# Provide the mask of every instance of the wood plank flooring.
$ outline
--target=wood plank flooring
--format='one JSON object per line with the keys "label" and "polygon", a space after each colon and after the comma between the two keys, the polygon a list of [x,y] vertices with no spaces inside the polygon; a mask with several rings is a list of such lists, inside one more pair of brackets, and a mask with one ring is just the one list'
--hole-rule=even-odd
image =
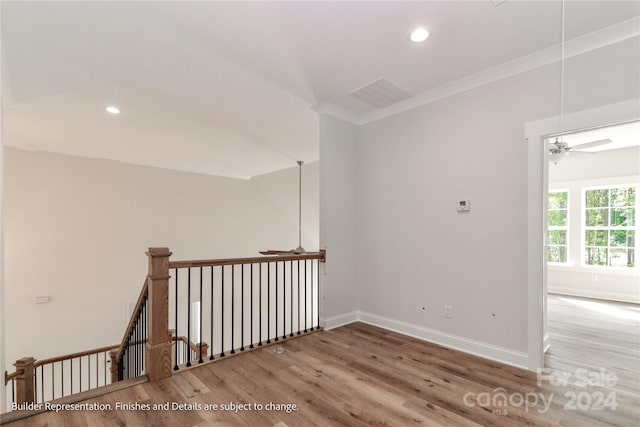
{"label": "wood plank flooring", "polygon": [[[359,323],[286,341],[280,344],[182,372],[160,382],[142,384],[88,401],[112,404],[114,411],[83,411],[49,412],[9,424],[13,426],[256,426],[414,426],[639,426],[640,419],[640,307],[631,305],[597,306],[593,301],[553,296],[549,300],[551,347],[545,361],[553,373],[565,372],[572,375],[565,385],[556,385],[544,380],[537,386],[537,374],[441,347],[365,324]],[[116,402],[161,403],[203,405],[200,410],[114,410]],[[614,385],[578,387],[576,373],[579,367],[586,374],[597,372],[614,373],[618,376]],[[592,410],[597,393],[614,395],[617,409]],[[222,410],[221,405],[250,403],[250,410]],[[218,404],[217,410],[205,409],[204,404]],[[499,398],[501,391],[508,398],[505,406]],[[584,409],[565,409],[573,403]],[[550,402],[546,412],[541,397]],[[523,399],[529,399],[530,408],[523,404]],[[255,410],[254,403],[262,405],[262,410]],[[287,411],[287,405],[295,405],[295,410]],[[269,407],[270,402],[284,406]]]}

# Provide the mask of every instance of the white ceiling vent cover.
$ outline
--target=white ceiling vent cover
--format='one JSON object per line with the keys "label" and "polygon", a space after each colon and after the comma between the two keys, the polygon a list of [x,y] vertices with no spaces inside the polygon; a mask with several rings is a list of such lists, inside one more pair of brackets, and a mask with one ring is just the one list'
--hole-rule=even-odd
{"label": "white ceiling vent cover", "polygon": [[391,105],[403,100],[409,99],[412,95],[385,78],[381,78],[358,89],[351,93],[352,96],[358,99],[376,107],[381,108]]}

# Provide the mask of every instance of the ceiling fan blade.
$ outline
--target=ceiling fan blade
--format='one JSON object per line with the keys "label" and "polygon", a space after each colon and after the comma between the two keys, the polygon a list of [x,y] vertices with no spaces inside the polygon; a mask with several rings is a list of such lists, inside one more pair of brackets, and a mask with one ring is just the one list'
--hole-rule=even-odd
{"label": "ceiling fan blade", "polygon": [[596,147],[599,146],[608,144],[614,142],[610,139],[602,139],[604,140],[599,140],[581,144],[571,147],[569,148],[573,151]]}
{"label": "ceiling fan blade", "polygon": [[276,255],[289,254],[293,252],[289,250],[266,250],[264,251],[259,251],[260,254],[265,255]]}
{"label": "ceiling fan blade", "polygon": [[573,150],[569,153],[571,157],[582,156],[580,155],[585,155],[589,156],[598,154],[597,152],[581,151],[573,151]]}

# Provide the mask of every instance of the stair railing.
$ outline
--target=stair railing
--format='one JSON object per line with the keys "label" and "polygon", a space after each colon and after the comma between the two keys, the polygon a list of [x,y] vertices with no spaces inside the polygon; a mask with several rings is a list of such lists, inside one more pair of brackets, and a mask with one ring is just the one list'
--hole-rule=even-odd
{"label": "stair railing", "polygon": [[[18,404],[40,403],[143,375],[151,382],[171,376],[173,371],[192,366],[192,360],[200,364],[222,358],[227,354],[233,354],[308,333],[320,329],[320,263],[326,262],[326,252],[225,259],[178,261],[170,261],[171,253],[168,248],[148,248],[148,273],[120,344],[38,361],[32,357],[24,357],[14,362],[15,372],[4,374],[10,408]],[[204,342],[203,337],[210,338],[210,344]]]}

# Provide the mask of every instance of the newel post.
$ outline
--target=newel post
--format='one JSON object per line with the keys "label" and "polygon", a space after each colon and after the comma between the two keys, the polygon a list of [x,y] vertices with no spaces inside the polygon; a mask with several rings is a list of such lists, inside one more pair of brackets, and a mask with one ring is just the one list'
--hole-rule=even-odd
{"label": "newel post", "polygon": [[33,366],[35,361],[34,357],[23,357],[15,362],[14,365],[18,374],[15,379],[16,383],[16,403],[20,404],[23,403],[31,403],[35,402],[34,389],[34,370]]}
{"label": "newel post", "polygon": [[111,368],[110,366],[111,374],[111,383],[115,383],[115,382],[119,381],[119,377],[118,372],[119,368],[118,359],[117,359],[119,348],[117,348],[110,351],[109,354],[111,362]]}
{"label": "newel post", "polygon": [[168,292],[169,272],[169,258],[171,254],[168,248],[149,248],[148,252],[149,266],[147,283],[148,289],[148,339],[146,345],[146,373],[150,381],[156,381],[171,376],[171,354],[172,340],[168,325],[168,314],[169,296]]}

